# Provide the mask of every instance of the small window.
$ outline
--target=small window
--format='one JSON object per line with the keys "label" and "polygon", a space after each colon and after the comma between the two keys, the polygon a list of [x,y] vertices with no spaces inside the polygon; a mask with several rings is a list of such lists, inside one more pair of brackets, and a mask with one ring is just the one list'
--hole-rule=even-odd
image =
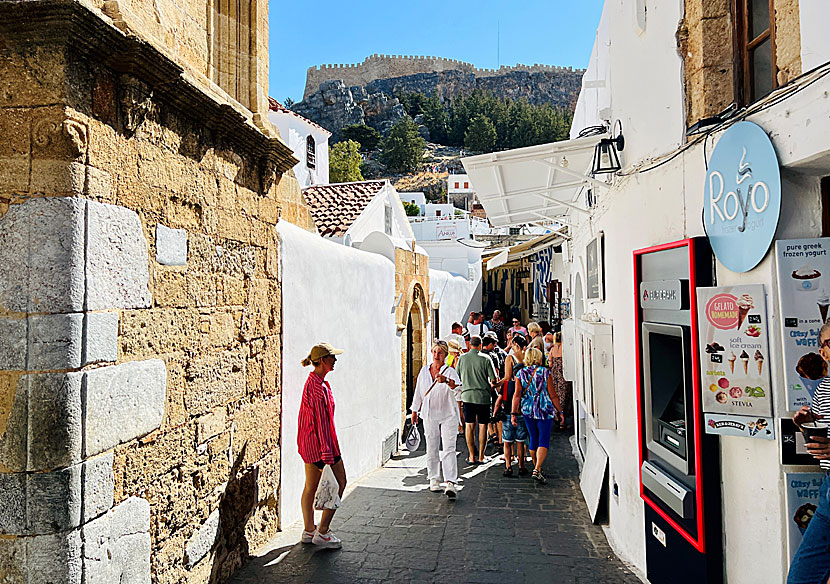
{"label": "small window", "polygon": [[316,165],[316,146],[314,138],[312,136],[308,136],[306,140],[306,151],[307,167],[310,169],[315,169]]}
{"label": "small window", "polygon": [[737,13],[736,22],[741,74],[739,81],[741,85],[740,90],[745,104],[750,104],[764,97],[777,87],[777,73],[775,41],[774,0],[737,0]]}
{"label": "small window", "polygon": [[385,234],[392,236],[392,207],[388,203],[385,207]]}
{"label": "small window", "polygon": [[460,184],[459,182],[455,182],[455,189],[458,189]]}
{"label": "small window", "polygon": [[436,216],[441,216],[441,211],[442,210],[438,209],[436,211]]}
{"label": "small window", "polygon": [[467,189],[469,188],[469,184],[468,182],[464,182],[464,188]]}

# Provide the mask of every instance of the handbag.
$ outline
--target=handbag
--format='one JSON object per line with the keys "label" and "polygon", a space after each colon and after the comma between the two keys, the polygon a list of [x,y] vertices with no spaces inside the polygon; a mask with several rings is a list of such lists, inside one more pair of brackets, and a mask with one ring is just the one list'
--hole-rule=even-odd
{"label": "handbag", "polygon": [[339,494],[339,485],[330,466],[326,465],[323,470],[315,495],[314,504],[315,509],[320,510],[334,510],[340,507],[341,501]]}

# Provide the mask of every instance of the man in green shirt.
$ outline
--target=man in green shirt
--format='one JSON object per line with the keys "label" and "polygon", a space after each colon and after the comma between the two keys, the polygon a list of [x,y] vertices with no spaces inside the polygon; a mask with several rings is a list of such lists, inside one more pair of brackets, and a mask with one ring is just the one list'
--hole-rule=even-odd
{"label": "man in green shirt", "polygon": [[[462,399],[464,419],[466,425],[465,434],[469,455],[467,462],[471,464],[480,464],[484,462],[484,455],[486,444],[487,427],[490,417],[491,394],[494,382],[498,379],[492,360],[486,355],[480,352],[482,343],[480,336],[471,336],[470,341],[471,350],[460,357],[456,366],[457,371],[462,380]],[[476,459],[475,434],[475,428],[477,424],[479,441],[478,456]]]}

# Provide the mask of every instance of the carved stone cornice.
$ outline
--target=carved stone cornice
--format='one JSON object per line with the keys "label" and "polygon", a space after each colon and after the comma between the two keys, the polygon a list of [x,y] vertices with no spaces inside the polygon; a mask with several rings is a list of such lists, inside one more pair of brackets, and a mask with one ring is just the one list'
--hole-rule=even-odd
{"label": "carved stone cornice", "polygon": [[[216,132],[218,136],[252,154],[259,162],[261,168],[280,173],[286,172],[299,162],[289,147],[279,138],[266,135],[254,122],[227,102],[223,102],[187,78],[182,67],[150,43],[138,37],[126,34],[105,20],[86,6],[74,0],[0,0],[0,37],[8,48],[29,48],[33,45],[62,47],[108,67],[118,73],[133,76],[148,85],[154,99],[197,121],[200,125]],[[263,177],[263,185],[273,183],[273,177]]]}

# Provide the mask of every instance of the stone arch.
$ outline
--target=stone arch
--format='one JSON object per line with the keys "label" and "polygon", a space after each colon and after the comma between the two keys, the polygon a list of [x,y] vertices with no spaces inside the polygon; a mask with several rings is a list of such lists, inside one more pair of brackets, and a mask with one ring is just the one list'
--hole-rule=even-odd
{"label": "stone arch", "polygon": [[410,285],[407,295],[407,304],[404,314],[404,323],[405,327],[402,333],[402,375],[402,409],[405,413],[411,405],[418,373],[426,362],[426,358],[429,342],[427,338],[427,324],[429,319],[426,302],[426,294],[420,282],[414,282]]}

